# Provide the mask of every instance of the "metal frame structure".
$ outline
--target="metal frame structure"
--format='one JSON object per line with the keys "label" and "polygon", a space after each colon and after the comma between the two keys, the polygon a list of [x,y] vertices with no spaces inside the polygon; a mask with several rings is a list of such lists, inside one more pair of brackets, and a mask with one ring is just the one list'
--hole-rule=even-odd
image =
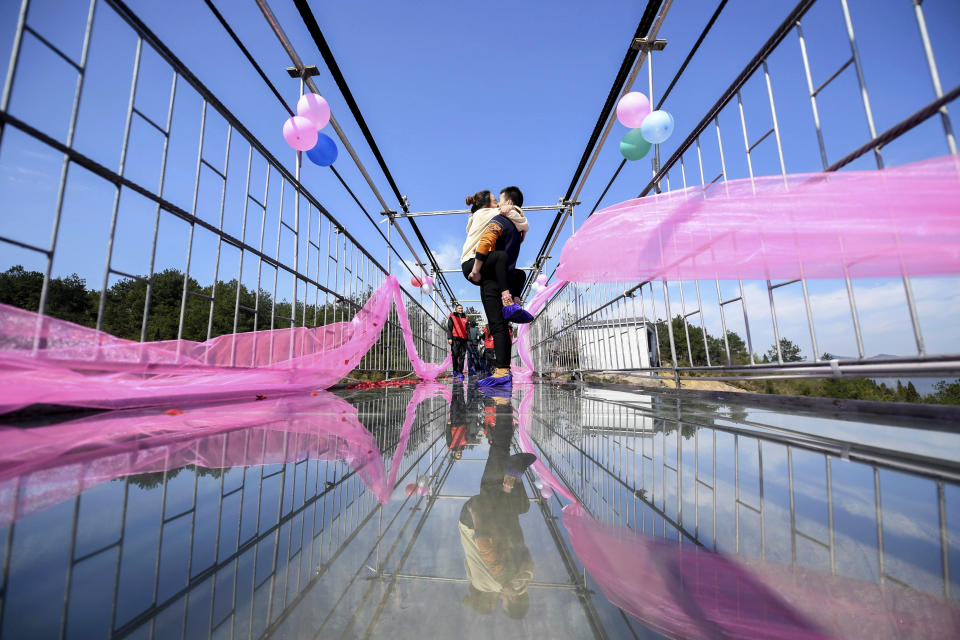
{"label": "metal frame structure", "polygon": [[[925,345],[911,281],[902,275],[903,303],[910,321],[916,352],[910,356],[870,359],[864,348],[860,313],[858,309],[849,264],[844,264],[846,291],[857,355],[849,359],[822,359],[806,279],[765,283],[776,353],[774,363],[758,363],[743,283],[665,281],[600,285],[567,285],[542,311],[530,333],[536,369],[542,373],[564,374],[589,372],[578,364],[577,349],[612,350],[623,349],[612,334],[606,345],[578,345],[575,328],[583,321],[602,321],[622,324],[622,332],[646,330],[646,321],[636,322],[641,318],[665,319],[670,354],[662,353],[663,366],[629,370],[670,378],[679,389],[681,381],[705,375],[717,380],[772,379],[853,375],[890,377],[960,375],[960,351],[931,354]],[[883,168],[881,147],[937,114],[942,121],[947,153],[957,153],[957,146],[946,104],[960,96],[960,87],[943,91],[920,0],[912,2],[935,99],[888,130],[877,133],[851,15],[847,0],[828,0],[839,4],[843,29],[851,54],[827,78],[815,86],[801,21],[817,0],[801,0],[728,88],[661,167],[658,144],[652,162],[652,178],[639,195],[697,185],[704,187],[729,178],[720,123],[721,114],[737,116],[749,179],[754,177],[752,153],[763,143],[775,143],[780,173],[786,176],[788,151],[782,143],[769,57],[789,46],[787,36],[796,33],[823,170],[835,171],[867,153],[873,154],[877,168]],[[856,73],[859,109],[863,114],[870,141],[832,163],[828,160],[818,108],[818,94],[849,69]],[[805,311],[812,357],[800,362],[785,362],[781,347],[781,331],[777,318],[776,293],[798,287]],[[772,127],[751,139],[741,89],[755,76],[763,81]],[[713,308],[719,315],[726,362],[711,361],[703,307],[711,293],[701,292],[701,283],[717,290]],[[702,146],[715,134],[721,170],[715,175],[705,173]],[[741,315],[746,358],[740,362],[731,352],[728,332]],[[701,328],[706,356],[695,362],[690,341],[690,322]],[[726,3],[722,1],[667,91],[671,90]],[[688,353],[679,352],[672,321],[676,317],[681,317]],[[653,103],[652,53],[647,59],[650,98]],[[694,154],[694,180],[688,174],[688,154]],[[639,69],[635,69],[623,92],[629,91]],[[625,370],[614,365],[592,372]],[[656,298],[662,298],[662,314],[656,313]],[[543,244],[552,247],[560,230]],[[600,199],[620,173],[618,168]],[[542,251],[536,266],[542,266],[546,255]],[[654,37],[662,19],[658,19],[650,37]]]}
{"label": "metal frame structure", "polygon": [[[261,143],[121,0],[89,0],[80,57],[77,61],[57,47],[30,23],[30,0],[21,2],[7,77],[0,100],[0,148],[11,130],[24,134],[63,156],[49,245],[42,247],[15,237],[0,237],[0,243],[41,255],[45,259],[44,278],[37,310],[42,315],[47,309],[49,286],[56,257],[69,177],[74,166],[85,169],[115,188],[95,328],[103,329],[109,283],[119,278],[143,283],[146,289],[140,335],[141,342],[147,338],[158,246],[165,241],[161,231],[166,218],[178,218],[190,225],[176,338],[183,338],[187,306],[197,298],[209,307],[205,338],[214,338],[214,310],[224,279],[236,279],[236,289],[228,303],[232,308],[234,332],[241,317],[252,317],[254,330],[321,325],[349,319],[370,290],[380,287],[388,274],[391,254],[400,255],[385,237],[388,267],[384,267],[300,182],[300,153],[293,174]],[[107,167],[73,147],[96,17],[102,11],[113,11],[137,37],[118,168]],[[19,75],[26,73],[22,49],[27,38],[44,47],[73,68],[77,77],[66,138],[62,140],[31,124],[26,117],[10,110]],[[201,101],[191,208],[186,209],[166,199],[164,190],[170,137],[185,135],[174,127],[174,112],[178,102],[196,94]],[[145,197],[154,208],[148,271],[141,274],[124,272],[114,265],[116,235],[125,195]],[[440,324],[442,292],[419,300],[405,293],[420,355],[429,360],[440,360],[447,347]],[[157,186],[136,183],[124,174],[133,125],[149,127],[163,139]],[[159,123],[138,107],[138,90],[142,89],[141,60],[147,48],[162,60],[171,75],[165,121]],[[412,369],[401,342],[399,324],[392,316],[379,343],[363,358],[360,370],[402,374]],[[216,239],[216,254],[209,292],[191,287],[191,262],[199,253],[194,241],[197,230]],[[218,144],[207,126],[212,117],[226,124],[225,156],[219,160],[204,152],[204,145]],[[200,202],[201,185],[209,181],[219,184],[219,197],[215,211]],[[245,188],[242,211],[227,211],[227,189]],[[245,175],[230,166],[231,148],[241,145],[246,153]],[[381,196],[344,135],[340,137],[380,202]],[[222,253],[236,255],[237,271],[223,278]],[[224,222],[227,215],[243,218],[239,236],[226,231]],[[245,278],[251,282],[255,301],[253,306],[240,302]],[[260,309],[260,291],[268,288],[274,301],[269,309]],[[253,184],[252,167],[266,167],[264,183]],[[275,228],[267,228],[268,212],[278,210]],[[280,294],[291,313],[278,314]],[[362,207],[350,187],[336,174],[355,201]],[[402,237],[418,262],[416,250]],[[248,272],[256,270],[255,286]],[[291,47],[291,56],[303,68]],[[283,281],[293,285],[286,292]],[[305,83],[315,90],[308,77]]]}

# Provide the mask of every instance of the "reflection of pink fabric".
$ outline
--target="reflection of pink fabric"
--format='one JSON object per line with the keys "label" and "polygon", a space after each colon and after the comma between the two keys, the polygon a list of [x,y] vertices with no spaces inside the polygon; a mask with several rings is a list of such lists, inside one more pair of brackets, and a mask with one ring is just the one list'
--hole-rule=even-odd
{"label": "reflection of pink fabric", "polygon": [[770,176],[688,188],[616,204],[593,215],[564,246],[556,275],[562,280],[578,282],[642,281],[660,279],[750,279],[841,278],[847,264],[853,277],[900,277],[902,268],[909,275],[957,274],[960,268],[960,154],[883,170]]}
{"label": "reflection of pink fabric", "polygon": [[[520,402],[517,435],[521,450],[536,454],[529,432],[531,427],[532,417],[532,408],[534,393],[532,385],[524,385],[524,396]],[[537,460],[533,463],[532,468],[543,484],[552,488],[556,494],[576,504],[576,498],[567,488],[546,466],[539,456]]]}
{"label": "reflection of pink fabric", "polygon": [[110,412],[50,426],[25,429],[0,426],[0,527],[71,498],[89,489],[119,477],[147,473],[155,473],[191,465],[215,469],[293,462],[301,460],[345,460],[359,475],[364,483],[384,504],[391,495],[405,447],[420,402],[439,393],[449,400],[450,389],[434,384],[418,384],[406,409],[407,418],[388,479],[375,437],[360,423],[355,406],[326,391],[267,400],[220,405],[188,406],[171,414],[144,409]]}
{"label": "reflection of pink fabric", "polygon": [[438,395],[444,398],[448,405],[452,402],[452,391],[449,386],[438,384],[419,384],[414,388],[414,393],[405,410],[405,418],[392,460],[388,478],[386,482],[378,493],[378,498],[383,505],[388,502],[396,482],[397,476],[411,431],[412,427],[417,415],[417,409],[423,400]]}
{"label": "reflection of pink fabric", "polygon": [[359,364],[364,354],[377,342],[392,307],[396,309],[408,353],[416,375],[431,381],[451,363],[449,357],[440,364],[425,363],[418,357],[398,280],[391,275],[349,322],[341,322],[312,329],[298,328],[225,335],[200,343],[187,340],[140,343],[1,304],[0,308],[0,412],[11,411],[37,402],[100,408],[147,406],[171,402],[196,402],[224,399],[246,399],[266,395],[324,389],[336,383]]}
{"label": "reflection of pink fabric", "polygon": [[[832,638],[937,638],[960,637],[960,607],[959,603],[890,584],[885,585],[712,552],[668,541],[629,528],[595,520],[540,459],[532,466],[542,483],[571,503],[563,508],[562,520],[577,558],[609,601],[655,630],[672,637],[700,639],[724,637],[788,640]],[[519,410],[518,440],[523,451],[537,453],[529,436],[532,417],[533,387],[525,389]]]}
{"label": "reflection of pink fabric", "polygon": [[689,638],[739,637],[780,639],[821,638],[956,638],[960,632],[960,607],[956,602],[889,583],[881,584],[721,554],[679,544],[591,519],[578,504],[563,509],[563,521],[575,553],[612,602],[648,625],[668,635]]}

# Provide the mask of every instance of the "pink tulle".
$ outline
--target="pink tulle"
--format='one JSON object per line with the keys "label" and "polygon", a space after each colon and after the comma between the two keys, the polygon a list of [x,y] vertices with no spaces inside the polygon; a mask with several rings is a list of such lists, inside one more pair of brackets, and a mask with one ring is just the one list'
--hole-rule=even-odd
{"label": "pink tulle", "polygon": [[[515,343],[522,366],[512,365],[512,374],[515,380],[523,382],[531,380],[534,372],[533,362],[530,350],[529,338],[530,324],[524,324],[518,329]],[[526,305],[526,309],[532,314],[536,315],[566,282],[558,281],[548,286],[542,290]]]}
{"label": "pink tulle", "polygon": [[782,639],[861,638],[865,639],[957,637],[960,627],[960,607],[956,602],[889,583],[882,584],[756,560],[750,561],[668,541],[623,527],[600,522],[588,516],[579,504],[563,508],[563,522],[576,555],[610,601],[649,626],[669,636],[695,639],[724,637]]}
{"label": "pink tulle", "polygon": [[154,405],[175,402],[204,402],[214,400],[237,400],[328,388],[347,375],[378,340],[392,306],[396,309],[405,345],[415,373],[424,380],[433,380],[452,362],[449,356],[440,364],[427,363],[419,358],[397,278],[390,276],[349,322],[342,322],[311,329],[295,328],[225,335],[201,343],[185,340],[142,343],[121,339],[99,331],[5,305],[0,305],[0,414],[33,404],[44,403],[108,409]]}
{"label": "pink tulle", "polygon": [[449,405],[452,399],[452,390],[448,385],[421,383],[415,387],[413,395],[406,408],[404,421],[392,460],[388,478],[377,494],[379,501],[385,505],[389,500],[396,481],[397,476],[406,447],[417,413],[417,409],[423,400],[438,395]]}
{"label": "pink tulle", "polygon": [[408,403],[402,433],[387,477],[377,443],[372,433],[359,422],[357,408],[331,392],[322,391],[262,401],[182,407],[164,412],[154,408],[115,411],[44,427],[29,428],[0,427],[0,527],[62,502],[101,484],[125,476],[166,471],[190,465],[211,469],[221,469],[312,460],[342,460],[348,463],[382,504],[391,496],[419,403],[438,394],[449,400],[450,388],[437,384],[419,384]]}
{"label": "pink tulle", "polygon": [[960,272],[960,154],[883,170],[770,176],[697,186],[624,202],[593,214],[564,246],[556,275],[562,280],[577,282],[645,281],[659,279],[772,279],[864,277],[953,274]]}

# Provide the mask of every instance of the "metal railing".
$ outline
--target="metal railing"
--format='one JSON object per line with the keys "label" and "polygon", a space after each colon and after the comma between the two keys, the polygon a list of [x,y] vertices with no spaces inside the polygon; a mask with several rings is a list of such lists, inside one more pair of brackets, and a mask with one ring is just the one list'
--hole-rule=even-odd
{"label": "metal railing", "polygon": [[[863,313],[857,304],[854,265],[844,264],[843,291],[850,314],[843,328],[832,327],[833,334],[850,333],[850,357],[823,353],[825,333],[819,327],[806,278],[780,282],[708,281],[665,281],[595,285],[568,284],[542,311],[530,333],[536,369],[542,373],[564,374],[593,372],[632,371],[669,378],[679,387],[680,381],[706,375],[718,380],[773,379],[851,375],[878,377],[960,375],[960,346],[955,342],[932,351],[925,339],[913,282],[905,273],[899,280],[900,299],[886,297],[885,316],[903,318],[903,330],[912,336],[913,353],[894,356],[867,353]],[[739,177],[728,164],[730,139],[722,134],[721,121],[737,120],[735,136],[742,137],[746,177],[755,177],[755,153],[774,144],[779,173],[786,175],[792,153],[801,153],[784,143],[778,109],[783,113],[785,98],[778,99],[772,71],[792,62],[802,63],[808,105],[789,103],[792,117],[809,107],[823,171],[835,171],[864,155],[872,154],[876,168],[883,168],[882,147],[936,115],[943,126],[944,153],[958,152],[946,104],[960,96],[960,87],[944,92],[920,1],[911,0],[924,58],[931,79],[933,100],[885,131],[878,134],[848,0],[822,0],[821,5],[840,26],[851,55],[815,82],[801,21],[817,0],[801,0],[673,154],[660,166],[658,144],[652,156],[652,178],[639,194],[710,184]],[[852,121],[858,111],[870,140],[836,160],[828,154],[818,100],[828,85],[848,74],[855,74],[856,92],[831,94],[831,110],[846,109]],[[782,300],[796,297],[807,335],[784,335]],[[762,113],[771,124],[758,133],[748,123],[747,113]],[[749,103],[743,94],[751,81],[759,84],[755,106]],[[784,338],[802,348],[803,356],[783,353]],[[748,305],[747,294],[755,295],[758,287],[766,305]],[[647,60],[650,98],[653,102],[652,50]],[[706,153],[715,136],[716,146],[709,150],[720,166],[712,170]],[[957,318],[932,317],[927,320],[946,325],[955,324]],[[707,29],[725,4],[721,2]],[[889,36],[902,41],[901,32]],[[769,357],[759,358],[770,346]]]}
{"label": "metal railing", "polygon": [[[85,247],[85,253],[103,251],[104,264],[91,325],[111,332],[116,315],[135,315],[140,329],[122,337],[144,340],[183,338],[201,340],[232,332],[321,325],[350,319],[372,290],[383,284],[389,270],[300,183],[301,154],[297,153],[294,172],[289,171],[121,0],[90,0],[84,22],[75,27],[83,35],[78,58],[70,55],[45,35],[42,17],[32,17],[30,0],[21,1],[6,80],[0,99],[0,152],[16,164],[27,147],[61,157],[48,244],[36,242],[24,225],[6,225],[0,239],[7,267],[19,262],[39,264],[43,275],[34,312],[50,312],[51,283],[71,268],[61,231],[68,216],[74,226],[83,223],[84,211],[78,211],[75,181],[99,181],[113,192],[106,247]],[[105,154],[76,142],[78,132],[91,136],[92,121],[79,117],[85,101],[107,101],[103,95],[90,96],[85,80],[91,75],[108,73],[98,65],[119,65],[120,59],[91,58],[91,50],[117,35],[93,26],[103,20],[124,23],[136,40],[120,138],[119,163],[114,169],[97,160]],[[58,133],[58,124],[34,118],[26,105],[41,98],[23,77],[38,74],[36,50],[67,64],[76,79],[64,137]],[[417,299],[404,291],[420,356],[433,362],[443,358],[446,348],[437,293]],[[363,359],[360,370],[399,373],[412,370],[393,314],[378,344]],[[195,147],[189,204],[171,195],[171,171],[180,173],[169,150]],[[121,229],[136,225],[138,235],[149,236],[141,271],[126,267],[118,257]],[[156,185],[130,176],[129,161],[141,155],[147,134],[160,139]],[[175,312],[164,306],[163,313],[177,315],[176,329],[159,321],[156,302],[158,277],[173,271],[181,285]],[[147,107],[143,93],[156,94],[156,84],[146,87],[160,72],[169,79],[163,118]],[[125,286],[138,288],[141,297],[134,309],[116,302],[112,294]],[[384,255],[399,254],[386,237]],[[150,219],[143,219],[144,201],[150,209]],[[361,208],[355,195],[340,177],[340,181]],[[150,76],[141,67],[149,57]],[[176,227],[186,224],[186,239]],[[13,221],[14,211],[3,213]],[[241,202],[232,196],[245,193]]]}

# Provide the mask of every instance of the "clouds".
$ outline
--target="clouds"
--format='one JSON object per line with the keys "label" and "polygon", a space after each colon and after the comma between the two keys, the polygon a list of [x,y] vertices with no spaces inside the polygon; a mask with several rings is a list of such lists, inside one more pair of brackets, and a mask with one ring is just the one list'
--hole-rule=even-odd
{"label": "clouds", "polygon": [[458,243],[447,237],[437,248],[431,248],[435,258],[442,269],[460,269],[461,245],[463,243]]}

